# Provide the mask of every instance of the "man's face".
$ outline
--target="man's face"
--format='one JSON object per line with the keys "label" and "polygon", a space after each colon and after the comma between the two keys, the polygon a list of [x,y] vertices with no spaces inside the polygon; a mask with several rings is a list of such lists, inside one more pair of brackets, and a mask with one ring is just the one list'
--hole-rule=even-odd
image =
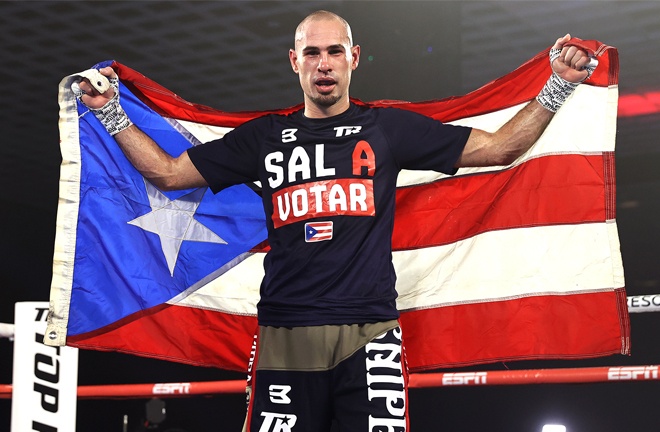
{"label": "man's face", "polygon": [[290,59],[293,70],[299,75],[301,86],[305,96],[306,114],[313,116],[337,115],[347,109],[349,104],[348,93],[352,71],[357,67],[360,49],[358,45],[351,48],[346,29],[339,21],[329,19],[308,22],[297,35],[295,49],[290,51]]}

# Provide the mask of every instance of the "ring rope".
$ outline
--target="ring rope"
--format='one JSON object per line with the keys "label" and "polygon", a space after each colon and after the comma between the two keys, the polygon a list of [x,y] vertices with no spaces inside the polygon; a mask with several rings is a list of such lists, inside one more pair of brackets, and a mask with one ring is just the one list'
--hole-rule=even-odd
{"label": "ring rope", "polygon": [[[637,366],[545,369],[515,370],[479,372],[455,372],[410,374],[409,388],[418,388],[441,387],[461,385],[512,385],[580,383],[658,380],[658,366],[654,365]],[[169,383],[100,385],[78,386],[78,399],[172,397],[202,395],[245,393],[245,380],[228,380],[226,381],[216,381]],[[627,296],[628,309],[630,313],[660,311],[660,294],[651,295]],[[14,325],[0,323],[0,338],[13,338]],[[0,399],[11,399],[12,384],[0,384]]]}
{"label": "ring rope", "polygon": [[[658,365],[645,365],[643,366],[628,366],[573,368],[516,370],[477,372],[419,373],[410,375],[409,388],[448,387],[452,386],[554,384],[608,382],[659,380]],[[136,384],[94,385],[78,386],[78,399],[175,397],[202,395],[245,393],[246,384],[245,380]],[[0,399],[11,399],[12,384],[1,384],[0,389]]]}

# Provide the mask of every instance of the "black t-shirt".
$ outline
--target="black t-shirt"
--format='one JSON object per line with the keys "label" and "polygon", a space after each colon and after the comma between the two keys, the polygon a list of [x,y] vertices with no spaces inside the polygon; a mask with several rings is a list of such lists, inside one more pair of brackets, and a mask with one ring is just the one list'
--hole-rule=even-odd
{"label": "black t-shirt", "polygon": [[393,226],[397,175],[401,169],[433,170],[449,174],[455,174],[454,166],[461,153],[472,129],[448,125],[415,113],[393,108],[370,108],[352,104],[347,111],[331,118],[313,119],[304,117],[302,110],[288,115],[268,115],[245,123],[220,139],[188,150],[191,160],[215,193],[233,184],[261,182],[270,249],[264,260],[265,276],[261,284],[258,316],[260,325],[292,326],[367,323],[397,318],[395,282],[396,276],[392,263],[391,240]]}

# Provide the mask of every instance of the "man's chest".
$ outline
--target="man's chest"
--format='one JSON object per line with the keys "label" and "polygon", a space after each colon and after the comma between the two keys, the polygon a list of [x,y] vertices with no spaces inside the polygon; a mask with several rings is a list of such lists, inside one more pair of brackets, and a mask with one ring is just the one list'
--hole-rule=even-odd
{"label": "man's chest", "polygon": [[335,179],[373,178],[379,173],[379,169],[385,169],[392,161],[386,137],[375,126],[355,124],[312,129],[296,128],[277,128],[263,144],[260,157],[260,176],[265,188],[276,190],[297,184]]}
{"label": "man's chest", "polygon": [[262,146],[261,178],[267,210],[271,213],[275,228],[307,219],[342,215],[349,216],[374,216],[376,212],[375,183],[377,178],[391,177],[386,173],[395,171],[391,155],[386,138],[377,127],[355,124],[350,124],[316,129],[284,128],[271,135],[271,139]]}

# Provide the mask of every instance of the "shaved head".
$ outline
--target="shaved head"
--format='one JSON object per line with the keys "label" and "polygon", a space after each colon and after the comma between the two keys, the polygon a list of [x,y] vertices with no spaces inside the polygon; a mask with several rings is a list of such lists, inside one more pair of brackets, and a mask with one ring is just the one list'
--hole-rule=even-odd
{"label": "shaved head", "polygon": [[309,23],[317,21],[326,21],[333,20],[339,22],[345,29],[349,47],[353,45],[352,34],[350,26],[346,20],[337,14],[324,10],[320,10],[310,14],[305,18],[301,22],[296,29],[294,38],[295,46],[297,50],[299,42],[304,38],[305,30]]}

